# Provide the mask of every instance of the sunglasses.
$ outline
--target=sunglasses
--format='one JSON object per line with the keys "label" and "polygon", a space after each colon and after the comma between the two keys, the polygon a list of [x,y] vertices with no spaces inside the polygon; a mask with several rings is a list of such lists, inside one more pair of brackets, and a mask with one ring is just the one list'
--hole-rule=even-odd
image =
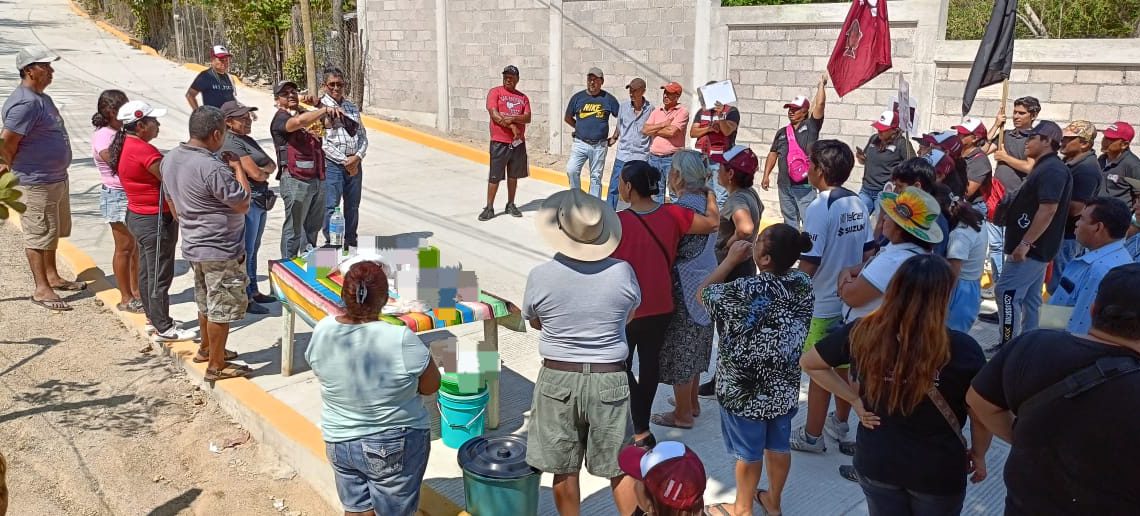
{"label": "sunglasses", "polygon": [[332,89],[337,89],[344,88],[346,84],[342,81],[333,81],[335,82],[330,82],[326,83],[326,87]]}

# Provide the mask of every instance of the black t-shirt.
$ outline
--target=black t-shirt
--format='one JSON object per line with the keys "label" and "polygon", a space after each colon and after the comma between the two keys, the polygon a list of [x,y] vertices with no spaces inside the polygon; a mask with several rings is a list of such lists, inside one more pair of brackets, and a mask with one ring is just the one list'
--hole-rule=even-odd
{"label": "black t-shirt", "polygon": [[284,170],[287,163],[287,142],[289,133],[286,128],[287,122],[293,115],[289,112],[283,109],[278,109],[270,123],[270,130],[277,156],[277,162],[279,173]]}
{"label": "black t-shirt", "polygon": [[1072,195],[1073,180],[1068,168],[1054,152],[1036,161],[1033,169],[1010,205],[1006,219],[1006,231],[1004,253],[1011,254],[1019,246],[1041,203],[1056,203],[1058,208],[1048,227],[1027,253],[1028,257],[1041,262],[1049,262],[1054,258],[1059,250],[1068,216],[1068,204]]}
{"label": "black t-shirt", "polygon": [[[1097,195],[1101,189],[1102,178],[1100,166],[1093,152],[1089,152],[1073,161],[1067,162],[1071,172],[1073,185],[1072,190],[1071,201],[1082,202],[1086,203]],[[1065,228],[1064,238],[1068,240],[1075,239],[1075,222],[1080,218],[1079,215],[1068,217]]]}
{"label": "black t-shirt", "polygon": [[968,181],[980,183],[980,185],[976,191],[972,195],[967,198],[967,202],[973,203],[984,199],[990,190],[992,181],[993,171],[992,166],[986,154],[979,149],[975,149],[974,152],[965,158],[966,166],[966,173]]}
{"label": "black t-shirt", "polygon": [[[777,182],[778,186],[807,185],[808,181],[806,175],[803,181],[794,184],[788,174],[787,158],[788,154],[788,144],[786,134],[786,126],[781,126],[775,136],[769,152],[778,152],[778,175]],[[818,139],[823,124],[824,118],[815,119],[809,114],[798,128],[794,128],[795,139],[805,154],[810,156],[811,147]]]}
{"label": "black t-shirt", "polygon": [[[699,138],[695,144],[696,148],[704,151],[707,149],[713,151],[723,152],[728,150],[735,146],[736,138],[738,131],[734,131],[728,135],[723,135],[717,131],[710,132]],[[695,127],[706,127],[710,125],[715,115],[715,109],[705,109],[699,111],[695,114],[692,122]],[[740,120],[740,112],[732,106],[725,106],[723,115],[725,120],[733,122],[739,126]]]}
{"label": "black t-shirt", "polygon": [[1118,198],[1131,207],[1132,202],[1130,190],[1124,178],[1140,180],[1140,159],[1128,149],[1115,162],[1109,163],[1105,155],[1100,156],[1098,160],[1103,172],[1104,181],[1101,195]]}
{"label": "black t-shirt", "polygon": [[[909,415],[892,414],[873,406],[864,398],[866,408],[881,418],[881,425],[871,431],[859,425],[854,465],[859,474],[868,478],[925,494],[946,495],[961,493],[965,488],[968,463],[965,450],[951,426],[929,398],[925,398]],[[937,388],[962,424],[967,420],[965,396],[971,381],[986,362],[978,342],[965,333],[950,330],[950,362],[940,371]],[[858,374],[858,364],[850,358],[849,332],[857,321],[840,328],[815,345],[823,360],[833,366],[851,363],[852,371]]]}
{"label": "black t-shirt", "polygon": [[1140,372],[1120,377],[1071,399],[1061,397],[1032,411],[1023,412],[1018,409],[1034,395],[1103,357],[1138,355],[1124,348],[1106,345],[1054,330],[1039,330],[1023,334],[1002,347],[973,381],[973,389],[990,403],[1013,411],[1017,416],[1014,427],[1014,443],[1005,464],[1006,515],[1135,515],[1140,508],[1140,448],[1134,441],[1140,433]]}
{"label": "black t-shirt", "polygon": [[[221,152],[227,151],[232,152],[239,157],[249,156],[259,168],[265,166],[272,161],[258,143],[251,137],[247,135],[240,135],[227,131],[225,140]],[[265,192],[269,190],[268,182],[249,179],[252,195],[255,197],[265,197]]]}
{"label": "black t-shirt", "polygon": [[[994,173],[998,181],[1000,181],[1005,188],[1007,196],[1011,196],[1017,192],[1024,182],[1026,175],[999,161]],[[1020,130],[1014,129],[1005,131],[1004,146],[1006,151],[1011,157],[1022,160],[1026,159],[1026,137]]]}
{"label": "black t-shirt", "polygon": [[881,140],[878,133],[872,135],[864,149],[865,160],[862,184],[865,189],[874,190],[882,190],[885,184],[890,181],[891,175],[895,167],[900,163],[911,157],[915,156],[915,152],[909,140],[903,133],[899,132],[895,139],[880,150],[879,145]]}
{"label": "black t-shirt", "polygon": [[235,92],[233,84],[228,74],[219,75],[212,69],[206,69],[199,73],[190,87],[202,94],[202,104],[220,108],[225,102],[235,100]]}

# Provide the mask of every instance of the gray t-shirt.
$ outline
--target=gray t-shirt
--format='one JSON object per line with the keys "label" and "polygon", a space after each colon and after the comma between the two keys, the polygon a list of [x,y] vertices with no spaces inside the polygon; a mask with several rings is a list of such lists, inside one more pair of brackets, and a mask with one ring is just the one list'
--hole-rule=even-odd
{"label": "gray t-shirt", "polygon": [[21,136],[11,168],[23,185],[43,185],[56,183],[67,179],[67,170],[73,156],[64,121],[50,96],[38,93],[20,84],[15,88],[4,104],[2,114],[4,128]]}
{"label": "gray t-shirt", "polygon": [[249,195],[235,178],[231,169],[207,150],[185,144],[181,144],[166,154],[160,166],[163,186],[178,214],[182,241],[182,254],[185,259],[194,262],[221,261],[241,258],[245,253],[243,236],[244,226],[244,215],[234,210],[248,200]]}
{"label": "gray t-shirt", "polygon": [[[778,154],[778,171],[777,186],[789,186],[793,185],[788,172],[788,143],[786,133],[786,126],[781,126],[775,136],[770,151]],[[794,128],[794,136],[796,141],[805,154],[810,156],[811,146],[818,141],[824,118],[815,119],[809,114],[798,128]],[[803,181],[795,184],[795,186],[808,186],[808,180],[805,176]]]}
{"label": "gray t-shirt", "polygon": [[649,149],[652,137],[642,134],[642,129],[654,108],[648,100],[644,100],[641,112],[636,112],[631,101],[626,101],[621,103],[618,116],[619,139],[617,143],[617,150],[616,159],[625,162],[637,160],[648,161]]}
{"label": "gray t-shirt", "polygon": [[[763,205],[758,196],[752,188],[736,190],[727,198],[721,210],[717,237],[715,247],[715,254],[718,263],[723,262],[727,255],[728,250],[726,244],[736,231],[736,226],[732,216],[737,211],[743,209],[748,211],[754,223],[753,230],[749,240],[754,240],[760,228],[760,222],[763,211]],[[742,277],[752,276],[756,274],[756,268],[753,260],[746,260],[733,269],[724,282],[730,282]]]}
{"label": "gray t-shirt", "polygon": [[595,262],[581,262],[557,253],[552,261],[538,265],[529,273],[522,306],[522,317],[527,320],[538,319],[542,325],[538,351],[541,358],[580,363],[615,363],[627,360],[628,350],[625,327],[630,316],[641,303],[641,291],[632,267],[626,261],[610,258]]}
{"label": "gray t-shirt", "polygon": [[[1005,188],[1007,196],[1011,196],[1019,190],[1024,182],[1026,175],[999,161],[994,172],[994,176]],[[1018,128],[1005,131],[1004,144],[1005,150],[1011,157],[1022,160],[1026,159],[1026,142],[1027,138]]]}
{"label": "gray t-shirt", "polygon": [[915,156],[914,150],[905,134],[899,132],[895,139],[880,149],[879,145],[881,141],[878,133],[871,136],[864,148],[865,161],[862,185],[864,189],[874,191],[881,191],[886,183],[890,181],[892,173],[897,165],[910,158]]}

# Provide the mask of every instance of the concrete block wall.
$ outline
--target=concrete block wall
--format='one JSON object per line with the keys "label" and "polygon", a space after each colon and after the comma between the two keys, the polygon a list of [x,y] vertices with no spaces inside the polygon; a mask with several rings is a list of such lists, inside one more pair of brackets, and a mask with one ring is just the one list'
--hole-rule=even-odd
{"label": "concrete block wall", "polygon": [[535,0],[448,0],[447,6],[448,48],[448,95],[450,99],[450,128],[453,133],[476,139],[487,139],[489,119],[486,109],[486,91],[502,83],[501,70],[512,63],[520,69],[518,89],[529,97],[532,108],[532,122],[527,128],[528,148],[545,150],[549,125],[547,117],[549,22],[549,8],[546,3]]}
{"label": "concrete block wall", "polygon": [[366,12],[367,21],[364,26],[368,43],[367,48],[366,71],[370,77],[364,105],[374,107],[381,106],[390,114],[407,116],[413,113],[435,113],[438,107],[436,92],[437,87],[435,33],[435,0],[376,0],[359,3]]}

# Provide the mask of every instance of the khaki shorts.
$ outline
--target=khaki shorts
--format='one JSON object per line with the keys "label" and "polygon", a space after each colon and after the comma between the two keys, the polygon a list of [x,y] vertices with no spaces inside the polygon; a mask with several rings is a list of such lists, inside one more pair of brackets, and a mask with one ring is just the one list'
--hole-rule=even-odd
{"label": "khaki shorts", "polygon": [[243,258],[221,261],[190,262],[194,275],[194,287],[195,299],[199,312],[206,315],[209,322],[221,324],[227,324],[243,319],[247,310],[248,298],[246,291],[248,280]]}
{"label": "khaki shorts", "polygon": [[622,447],[633,433],[630,419],[628,374],[624,372],[600,373],[580,373],[552,370],[544,367],[540,370],[534,392],[527,439],[527,463],[544,472],[555,474],[572,474],[580,471],[584,458],[588,473],[604,478],[614,478],[623,475],[618,463],[618,456]]}
{"label": "khaki shorts", "polygon": [[23,193],[19,201],[28,206],[21,218],[21,228],[25,236],[25,248],[29,249],[53,251],[57,249],[59,239],[69,237],[71,232],[71,216],[69,198],[69,182],[65,180],[45,185],[23,185],[16,188]]}

